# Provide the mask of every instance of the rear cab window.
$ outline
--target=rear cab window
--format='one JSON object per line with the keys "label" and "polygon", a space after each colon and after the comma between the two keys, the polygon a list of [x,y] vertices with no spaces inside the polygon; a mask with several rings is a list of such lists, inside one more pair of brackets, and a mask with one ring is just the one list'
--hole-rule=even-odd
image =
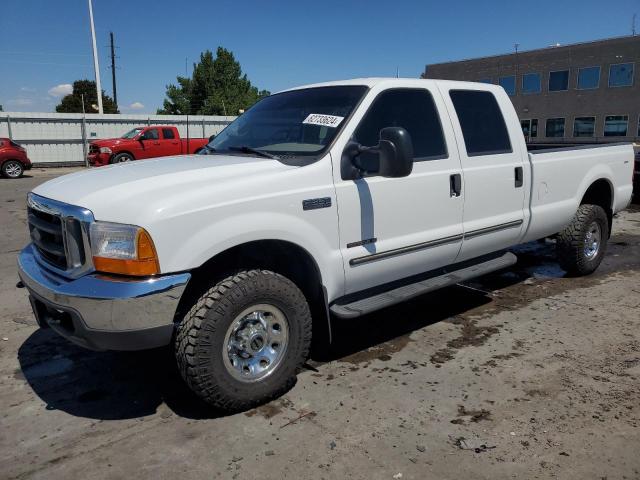
{"label": "rear cab window", "polygon": [[513,152],[506,123],[498,103],[492,92],[472,90],[451,90],[449,94],[455,109],[461,128],[468,157],[509,153]]}
{"label": "rear cab window", "polygon": [[[400,88],[385,90],[376,97],[355,131],[353,137],[354,141],[364,146],[373,146],[378,145],[380,130],[387,127],[401,127],[407,130],[412,139],[415,162],[448,158],[447,147],[438,111],[431,93],[425,89]],[[377,155],[364,152],[361,156],[361,161],[368,171],[373,172],[377,171],[378,160]]]}
{"label": "rear cab window", "polygon": [[174,139],[175,137],[173,129],[167,128],[163,128],[162,131],[164,140],[165,139]]}

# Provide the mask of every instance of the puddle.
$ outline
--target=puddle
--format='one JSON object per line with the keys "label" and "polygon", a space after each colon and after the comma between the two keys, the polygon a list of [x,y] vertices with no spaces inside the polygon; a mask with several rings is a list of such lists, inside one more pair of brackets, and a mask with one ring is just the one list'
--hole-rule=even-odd
{"label": "puddle", "polygon": [[438,367],[442,364],[454,358],[456,351],[468,346],[480,346],[487,342],[490,337],[500,332],[499,329],[502,325],[485,326],[478,326],[477,320],[459,316],[447,321],[450,323],[461,326],[460,332],[459,336],[447,342],[446,347],[437,351],[430,357],[430,361]]}
{"label": "puddle", "polygon": [[393,354],[398,352],[405,348],[411,340],[408,335],[404,335],[386,342],[366,349],[347,356],[340,359],[341,362],[349,363],[355,365],[364,363],[368,363],[374,360],[387,361],[391,360]]}
{"label": "puddle", "polygon": [[293,402],[284,397],[273,401],[269,403],[245,412],[245,416],[250,417],[258,415],[268,420],[282,413],[286,410],[289,410],[293,408]]}

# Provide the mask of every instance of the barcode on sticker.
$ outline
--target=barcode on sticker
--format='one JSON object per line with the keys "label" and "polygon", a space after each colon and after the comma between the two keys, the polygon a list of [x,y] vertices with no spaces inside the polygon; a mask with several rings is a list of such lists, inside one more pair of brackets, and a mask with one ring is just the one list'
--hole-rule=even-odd
{"label": "barcode on sticker", "polygon": [[317,125],[335,128],[340,124],[344,117],[338,116],[329,115],[321,114],[309,114],[303,122],[303,124],[308,124]]}

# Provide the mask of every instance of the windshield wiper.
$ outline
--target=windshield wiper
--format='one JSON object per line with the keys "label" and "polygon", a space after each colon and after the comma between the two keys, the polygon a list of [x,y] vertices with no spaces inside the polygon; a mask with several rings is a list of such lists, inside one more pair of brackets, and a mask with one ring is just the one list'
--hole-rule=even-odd
{"label": "windshield wiper", "polygon": [[258,155],[266,158],[275,159],[279,159],[279,157],[275,155],[262,150],[257,149],[247,146],[232,146],[227,149],[231,151],[238,151],[244,153],[250,153]]}

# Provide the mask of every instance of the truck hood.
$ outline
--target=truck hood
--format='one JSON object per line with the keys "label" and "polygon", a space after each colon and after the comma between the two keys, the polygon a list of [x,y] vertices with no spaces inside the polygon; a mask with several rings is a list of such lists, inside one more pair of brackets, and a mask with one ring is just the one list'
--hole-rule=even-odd
{"label": "truck hood", "polygon": [[35,188],[33,192],[44,197],[86,208],[92,211],[97,220],[101,220],[141,225],[160,216],[177,215],[222,203],[238,201],[259,189],[263,192],[268,191],[271,179],[297,167],[289,166],[272,159],[230,155],[184,155],[116,164],[65,175],[49,181]]}
{"label": "truck hood", "polygon": [[108,146],[109,147],[116,146],[121,144],[134,142],[136,141],[131,139],[115,138],[111,138],[105,139],[96,140],[89,143],[98,147]]}

